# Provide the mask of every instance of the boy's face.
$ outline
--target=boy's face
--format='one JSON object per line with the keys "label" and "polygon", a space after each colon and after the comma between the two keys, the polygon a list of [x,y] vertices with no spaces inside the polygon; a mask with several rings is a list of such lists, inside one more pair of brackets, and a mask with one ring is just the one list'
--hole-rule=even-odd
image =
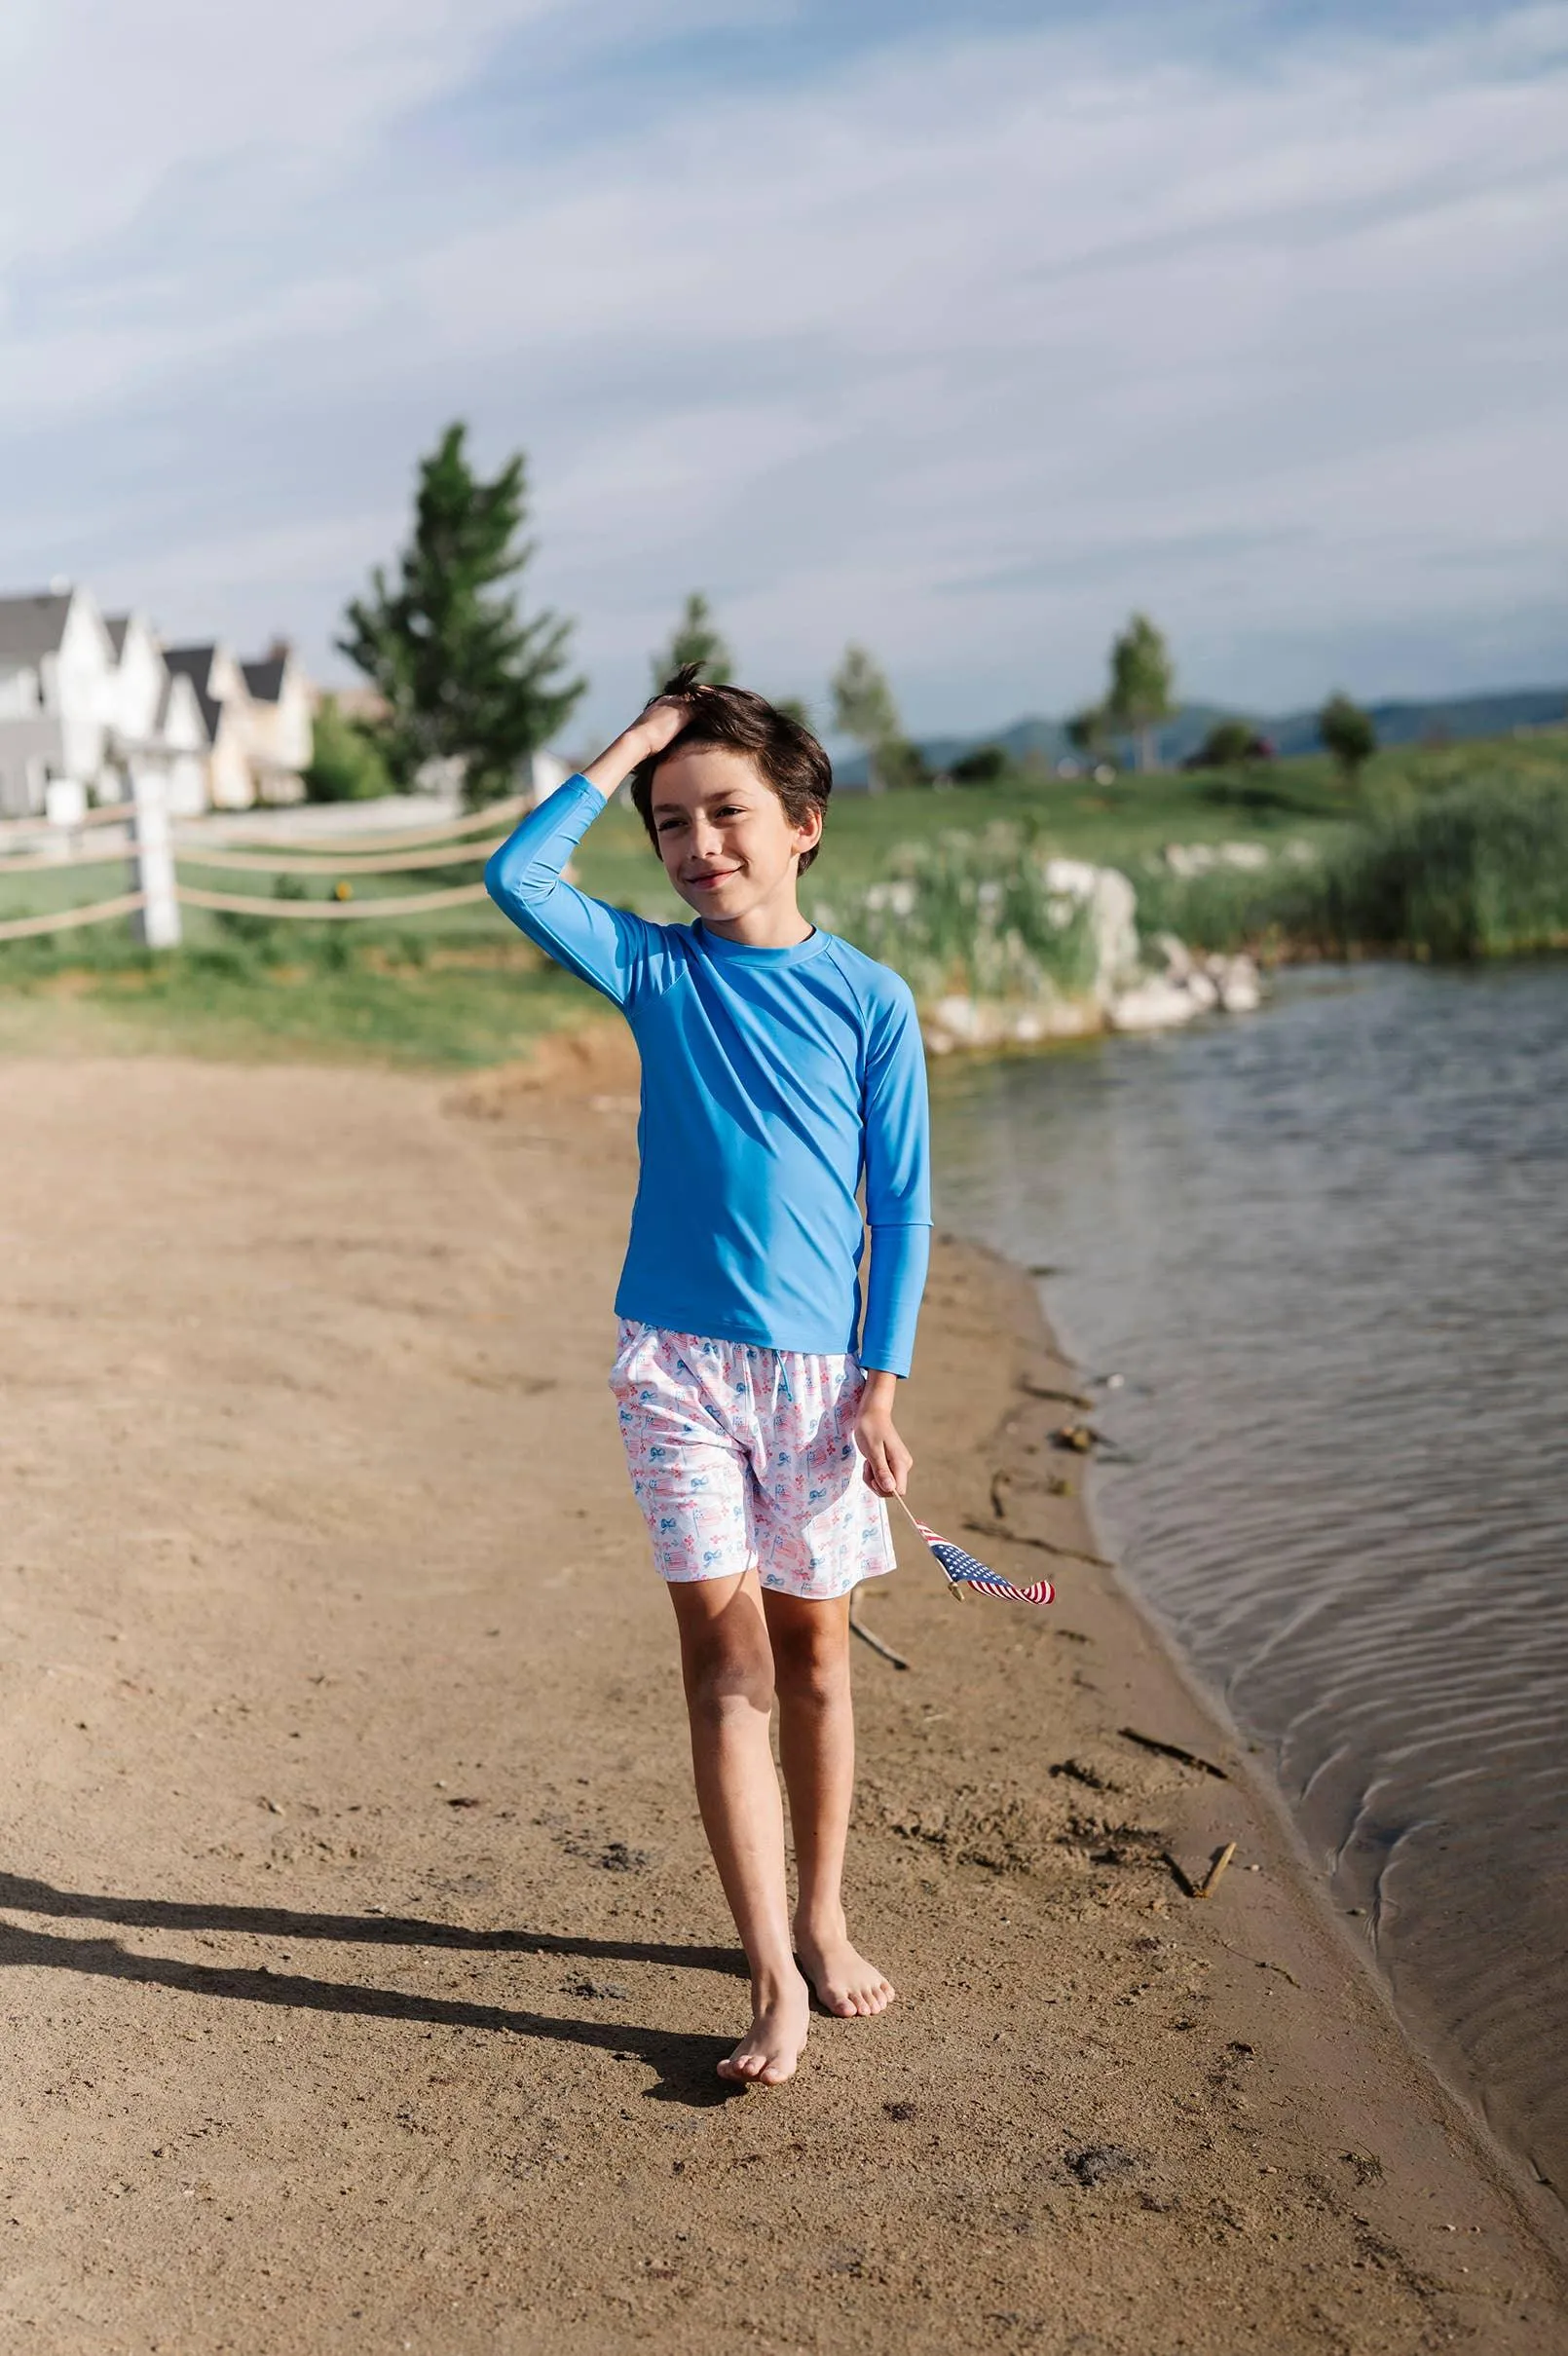
{"label": "boy's face", "polygon": [[677,753],[659,765],[652,787],[651,812],[658,850],[675,891],[706,921],[722,933],[751,917],[794,906],[799,858],[821,839],[822,815],[814,809],[799,825],[789,818],[781,802],[745,755],[728,748],[697,748]]}

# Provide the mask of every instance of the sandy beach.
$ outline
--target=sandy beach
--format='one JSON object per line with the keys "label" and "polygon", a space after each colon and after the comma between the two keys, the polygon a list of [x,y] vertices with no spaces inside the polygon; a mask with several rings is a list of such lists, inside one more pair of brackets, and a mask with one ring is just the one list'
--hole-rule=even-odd
{"label": "sandy beach", "polygon": [[[864,1619],[910,1667],[856,1651],[863,1781],[850,1867],[856,1930],[902,1993],[881,2022],[816,2022],[801,2078],[781,2091],[726,2092],[713,2065],[746,2022],[746,1981],[692,1807],[668,1604],[647,1563],[604,1378],[634,1152],[627,1069],[559,1048],[541,1086],[168,1061],[12,1060],[0,1066],[0,1679],[7,1812],[0,1906],[8,2065],[0,2337],[19,2350],[317,2356],[338,2351],[1069,2350],[1091,2356],[1568,2350],[1568,2312],[1551,2196],[1517,2180],[1413,2053],[1301,1861],[1253,1764],[1192,1692],[1095,1552],[1078,1458],[1052,1443],[1074,1390],[1017,1271],[942,1241],[905,1419],[923,1515],[1013,1573],[1057,1578],[1051,1611],[950,1597],[905,1528],[899,1576],[867,1591]],[[1228,1842],[1236,1856],[1210,1899],[1188,1894]]]}

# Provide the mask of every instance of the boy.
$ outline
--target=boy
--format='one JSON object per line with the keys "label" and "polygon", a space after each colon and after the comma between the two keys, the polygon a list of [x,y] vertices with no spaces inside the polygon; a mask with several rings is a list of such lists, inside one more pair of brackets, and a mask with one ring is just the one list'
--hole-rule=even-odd
{"label": "boy", "polygon": [[[895,1991],[849,1940],[840,1890],[854,1774],[848,1616],[853,1587],[893,1567],[885,1496],[903,1493],[913,1459],[893,1425],[894,1386],[909,1366],[929,1247],[927,1107],[921,1042],[911,993],[900,978],[808,922],[798,907],[798,879],[819,846],[832,776],[826,755],[806,729],[745,690],[699,687],[690,665],[597,760],[535,809],[487,864],[488,890],[521,930],[623,1009],[642,1054],[639,1184],[616,1303],[619,1347],[612,1374],[635,1492],[676,1611],[699,1811],[751,1969],[754,2021],[719,2073],[736,2082],[779,2083],[794,2075],[809,2030],[809,1988],[840,2018],[878,2014]],[[561,879],[569,856],[594,816],[629,774],[633,800],[676,891],[697,914],[691,925],[659,925],[587,898]],[[775,1696],[800,1886],[792,1924],[788,1911],[782,1811],[768,1736]],[[873,1251],[863,1335],[858,1273],[866,1234],[856,1191],[864,1178]]]}

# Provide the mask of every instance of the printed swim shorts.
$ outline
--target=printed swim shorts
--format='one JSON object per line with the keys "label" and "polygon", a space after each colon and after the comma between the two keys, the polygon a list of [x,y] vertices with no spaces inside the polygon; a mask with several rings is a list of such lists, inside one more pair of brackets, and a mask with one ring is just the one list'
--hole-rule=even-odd
{"label": "printed swim shorts", "polygon": [[853,1356],[816,1356],[677,1333],[621,1319],[612,1378],[636,1498],[648,1522],[657,1571],[670,1584],[717,1579],[758,1568],[763,1588],[804,1598],[834,1598],[895,1567],[885,1503],[866,1483],[853,1434],[865,1378]]}

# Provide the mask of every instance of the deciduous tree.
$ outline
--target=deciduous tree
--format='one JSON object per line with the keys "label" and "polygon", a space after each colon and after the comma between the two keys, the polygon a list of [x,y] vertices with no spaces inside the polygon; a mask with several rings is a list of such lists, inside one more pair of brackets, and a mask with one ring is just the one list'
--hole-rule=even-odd
{"label": "deciduous tree", "polygon": [[1136,613],[1111,647],[1109,688],[1104,706],[1104,719],[1111,729],[1134,736],[1139,744],[1139,768],[1147,773],[1156,767],[1155,732],[1160,725],[1176,717],[1179,708],[1175,698],[1175,666],[1163,635],[1147,616]]}
{"label": "deciduous tree", "polygon": [[1090,761],[1096,761],[1103,756],[1107,742],[1105,715],[1102,707],[1092,705],[1075,712],[1066,722],[1064,731],[1067,740],[1077,752]]}
{"label": "deciduous tree", "polygon": [[1377,749],[1376,729],[1370,715],[1344,692],[1337,692],[1326,700],[1319,715],[1319,729],[1322,741],[1348,780],[1354,784],[1365,763]]}
{"label": "deciduous tree", "polygon": [[343,713],[335,695],[324,694],[313,722],[313,756],[303,777],[308,800],[328,803],[379,798],[394,792],[393,782],[372,729]]}
{"label": "deciduous tree", "polygon": [[853,643],[847,646],[839,668],[830,683],[835,729],[858,742],[867,752],[869,788],[875,793],[892,782],[904,764],[899,751],[905,741],[897,708],[886,676],[867,650]]}

